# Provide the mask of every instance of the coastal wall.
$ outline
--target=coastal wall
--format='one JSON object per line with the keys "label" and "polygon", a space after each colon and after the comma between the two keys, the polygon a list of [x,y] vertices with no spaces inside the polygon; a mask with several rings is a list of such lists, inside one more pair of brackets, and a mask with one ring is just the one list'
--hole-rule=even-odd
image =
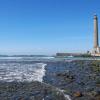
{"label": "coastal wall", "polygon": [[80,56],[84,54],[78,53],[56,53],[56,56]]}

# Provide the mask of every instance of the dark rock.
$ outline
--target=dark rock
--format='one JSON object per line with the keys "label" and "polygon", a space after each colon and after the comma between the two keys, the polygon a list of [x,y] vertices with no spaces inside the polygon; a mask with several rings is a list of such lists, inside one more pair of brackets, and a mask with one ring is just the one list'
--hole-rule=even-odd
{"label": "dark rock", "polygon": [[83,82],[78,82],[79,85],[84,86],[86,84]]}
{"label": "dark rock", "polygon": [[35,100],[35,98],[36,97],[32,96],[31,95],[30,100]]}
{"label": "dark rock", "polygon": [[79,91],[78,91],[73,94],[75,98],[76,97],[82,97],[82,93]]}
{"label": "dark rock", "polygon": [[57,76],[63,78],[66,80],[68,79],[72,80],[76,78],[74,76],[70,74],[65,72],[66,73],[57,73],[56,77]]}
{"label": "dark rock", "polygon": [[100,96],[100,91],[97,91],[95,96]]}

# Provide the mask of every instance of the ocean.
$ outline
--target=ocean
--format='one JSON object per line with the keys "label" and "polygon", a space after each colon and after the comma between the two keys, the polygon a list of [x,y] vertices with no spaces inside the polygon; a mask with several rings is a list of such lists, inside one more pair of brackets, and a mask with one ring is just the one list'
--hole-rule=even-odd
{"label": "ocean", "polygon": [[51,62],[64,61],[69,62],[75,60],[92,60],[97,59],[99,60],[100,58],[90,58],[74,57],[59,58],[51,57],[52,56],[48,57],[43,56],[45,57],[43,57],[39,56],[41,57],[37,56],[38,57],[34,56],[36,57],[0,57],[0,81],[9,82],[15,81],[20,82],[27,81],[31,82],[32,81],[37,81],[42,82],[43,80],[44,75],[45,77],[47,62]]}
{"label": "ocean", "polygon": [[36,58],[28,57],[0,57],[0,81],[9,82],[15,81],[20,82],[26,81],[30,82],[33,81],[37,81],[41,82],[43,81],[43,77],[45,74],[45,69],[46,63],[38,62],[36,62],[37,59],[41,59],[38,57],[39,58],[34,57]]}

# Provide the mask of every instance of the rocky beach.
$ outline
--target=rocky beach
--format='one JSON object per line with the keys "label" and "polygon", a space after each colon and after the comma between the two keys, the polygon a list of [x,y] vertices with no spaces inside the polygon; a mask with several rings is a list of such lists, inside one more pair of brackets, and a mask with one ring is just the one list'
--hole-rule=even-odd
{"label": "rocky beach", "polygon": [[[48,59],[36,60],[27,60],[27,62],[25,58],[25,61],[20,60],[0,60],[0,66],[5,64],[5,66],[10,64],[11,66],[11,68],[10,67],[7,69],[11,70],[13,69],[10,69],[15,66],[16,64],[18,68],[18,64],[22,65],[20,66],[24,65],[23,67],[27,68],[26,65],[32,70],[33,70],[31,65],[36,65],[47,64],[45,65],[45,69],[44,71],[43,66],[41,70],[40,69],[38,66],[39,72],[35,70],[36,71],[31,72],[31,73],[35,72],[35,74],[29,75],[31,74],[27,73],[31,71],[29,69],[25,70],[19,69],[21,70],[17,70],[22,74],[13,74],[16,76],[13,76],[10,72],[10,74],[7,72],[8,70],[4,70],[2,66],[0,69],[0,93],[0,100],[100,100],[100,61],[98,60],[71,60],[66,59],[58,60],[51,59],[53,60]],[[5,74],[2,72],[6,72],[8,75],[8,76]],[[23,77],[24,75],[24,81],[23,79],[22,75]],[[11,71],[14,73],[16,72]],[[38,72],[39,76],[37,75]],[[17,76],[20,75],[21,77]]]}
{"label": "rocky beach", "polygon": [[72,100],[100,100],[100,61],[94,60],[95,61],[91,60],[83,61],[81,60],[76,61],[66,62],[67,61],[62,62],[54,63],[54,65],[52,66],[54,70],[52,71],[51,72],[52,68],[50,66],[46,67],[47,69],[47,73],[46,77],[49,77],[45,79],[44,79],[47,83],[51,84],[56,87],[61,88],[59,89],[64,90],[64,93],[70,95],[71,99]]}

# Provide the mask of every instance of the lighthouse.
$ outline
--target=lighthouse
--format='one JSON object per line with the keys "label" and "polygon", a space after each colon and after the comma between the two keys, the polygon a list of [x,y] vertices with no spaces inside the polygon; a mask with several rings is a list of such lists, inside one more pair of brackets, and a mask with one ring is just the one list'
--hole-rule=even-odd
{"label": "lighthouse", "polygon": [[93,37],[94,41],[93,46],[92,54],[98,56],[100,55],[100,50],[99,45],[99,41],[98,37],[99,39],[98,34],[98,19],[97,15],[94,15],[94,33]]}
{"label": "lighthouse", "polygon": [[99,47],[98,34],[98,20],[97,15],[94,15],[94,49],[97,49]]}

